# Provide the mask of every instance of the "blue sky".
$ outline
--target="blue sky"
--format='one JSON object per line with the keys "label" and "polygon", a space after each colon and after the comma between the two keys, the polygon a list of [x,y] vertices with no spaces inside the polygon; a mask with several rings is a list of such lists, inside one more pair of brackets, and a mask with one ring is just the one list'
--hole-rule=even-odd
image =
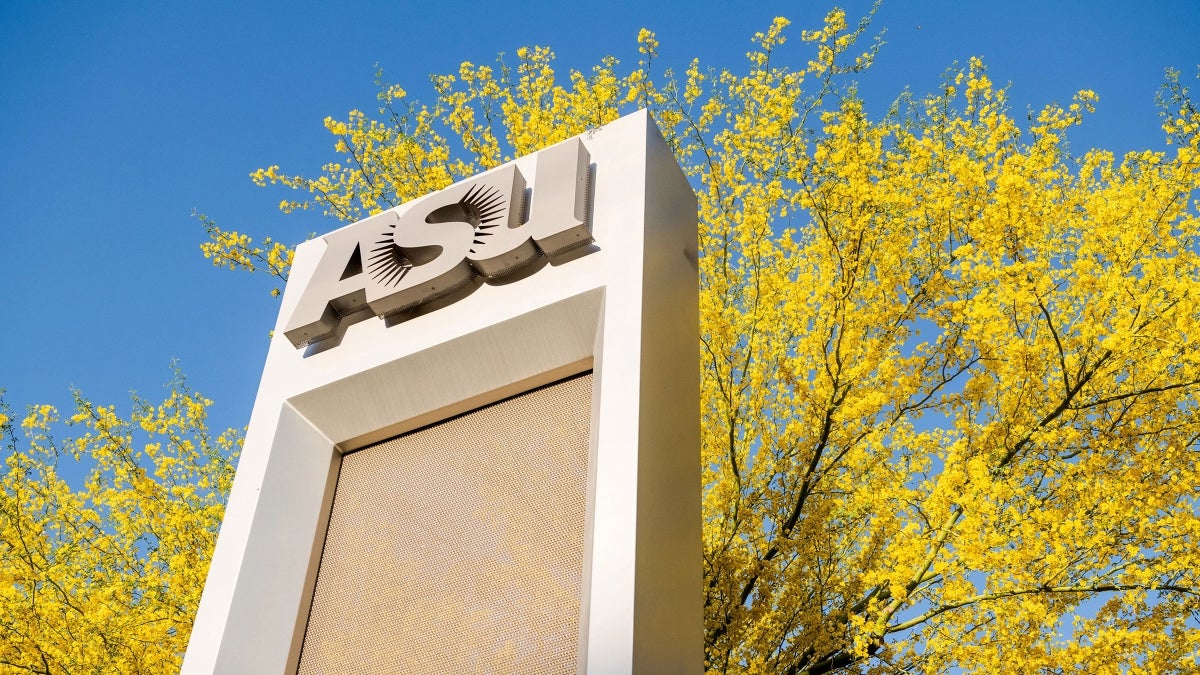
{"label": "blue sky", "polygon": [[[97,402],[125,404],[132,389],[151,399],[161,395],[175,357],[192,385],[215,400],[214,423],[240,427],[247,421],[276,309],[268,281],[215,269],[198,253],[203,229],[189,214],[197,208],[224,226],[294,242],[337,225],[314,214],[284,216],[275,209],[284,193],[253,187],[246,174],[268,163],[311,175],[334,154],[321,120],[357,108],[373,110],[375,63],[417,97],[429,98],[428,73],[454,71],[463,59],[482,63],[531,43],[552,46],[560,68],[587,68],[608,53],[634,63],[638,28],[657,31],[665,62],[682,64],[695,55],[711,66],[740,68],[751,36],[780,14],[794,19],[793,30],[816,26],[829,5],[822,3],[616,2],[597,3],[320,3],[110,3],[8,2],[0,4],[0,318],[0,386],[13,406],[46,402],[68,407],[72,385]],[[1165,67],[1177,67],[1193,85],[1200,52],[1200,0],[1153,2],[888,0],[873,25],[888,30],[878,64],[860,83],[871,110],[882,110],[906,85],[918,93],[934,90],[946,67],[982,55],[995,82],[1012,82],[1011,98],[1016,111],[1070,98],[1081,87],[1101,95],[1099,111],[1072,140],[1078,150],[1100,145],[1118,151],[1162,145],[1153,98]],[[869,2],[842,3],[852,18],[866,11]],[[784,50],[798,66],[805,52]]]}

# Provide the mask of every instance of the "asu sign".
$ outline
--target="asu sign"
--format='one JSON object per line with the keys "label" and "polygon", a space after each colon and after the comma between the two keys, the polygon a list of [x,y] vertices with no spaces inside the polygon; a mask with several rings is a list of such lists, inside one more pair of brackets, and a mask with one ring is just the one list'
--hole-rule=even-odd
{"label": "asu sign", "polygon": [[[383,212],[325,236],[327,247],[314,275],[285,324],[284,335],[297,348],[332,337],[340,325],[369,316],[365,308],[380,318],[396,315],[460,290],[478,276],[486,280],[501,279],[530,264],[541,255],[550,258],[593,242],[588,214],[590,156],[580,140],[575,138],[542,151],[536,155],[536,188],[530,191],[516,163],[511,163],[433,194]],[[526,214],[526,195],[531,192],[530,206]]]}
{"label": "asu sign", "polygon": [[182,670],[183,675],[527,673],[609,675],[697,675],[703,672],[698,333],[697,207],[694,192],[648,112],[640,111],[537,153],[297,246]]}

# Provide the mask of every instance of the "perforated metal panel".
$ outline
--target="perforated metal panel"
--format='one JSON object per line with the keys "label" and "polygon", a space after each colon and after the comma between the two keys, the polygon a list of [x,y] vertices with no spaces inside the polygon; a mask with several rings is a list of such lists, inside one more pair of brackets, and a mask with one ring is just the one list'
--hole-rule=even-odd
{"label": "perforated metal panel", "polygon": [[299,673],[572,673],[576,671],[584,547],[592,376],[588,374],[536,390],[344,456],[300,659]]}

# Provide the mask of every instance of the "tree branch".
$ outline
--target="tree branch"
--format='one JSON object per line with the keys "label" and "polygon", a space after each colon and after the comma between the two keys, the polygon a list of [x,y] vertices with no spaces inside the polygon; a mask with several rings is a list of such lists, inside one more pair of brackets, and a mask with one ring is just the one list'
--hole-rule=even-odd
{"label": "tree branch", "polygon": [[1200,596],[1200,591],[1194,588],[1171,584],[1157,585],[1131,584],[1103,584],[1087,586],[1046,586],[1035,588],[976,595],[960,601],[940,606],[922,615],[896,625],[890,626],[884,632],[888,634],[908,629],[925,622],[943,613],[977,603],[1017,596],[1036,594],[1087,593],[1114,592],[1135,590],[1175,592]]}

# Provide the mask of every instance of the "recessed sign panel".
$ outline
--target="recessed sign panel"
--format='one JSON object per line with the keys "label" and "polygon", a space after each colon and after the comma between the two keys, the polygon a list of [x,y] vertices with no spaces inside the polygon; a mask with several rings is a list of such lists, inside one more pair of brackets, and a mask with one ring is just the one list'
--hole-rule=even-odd
{"label": "recessed sign panel", "polygon": [[505,673],[572,674],[577,671],[584,564],[592,377],[587,374],[509,399],[355,452],[343,458],[300,659],[299,675],[352,672],[424,674],[463,673]]}

